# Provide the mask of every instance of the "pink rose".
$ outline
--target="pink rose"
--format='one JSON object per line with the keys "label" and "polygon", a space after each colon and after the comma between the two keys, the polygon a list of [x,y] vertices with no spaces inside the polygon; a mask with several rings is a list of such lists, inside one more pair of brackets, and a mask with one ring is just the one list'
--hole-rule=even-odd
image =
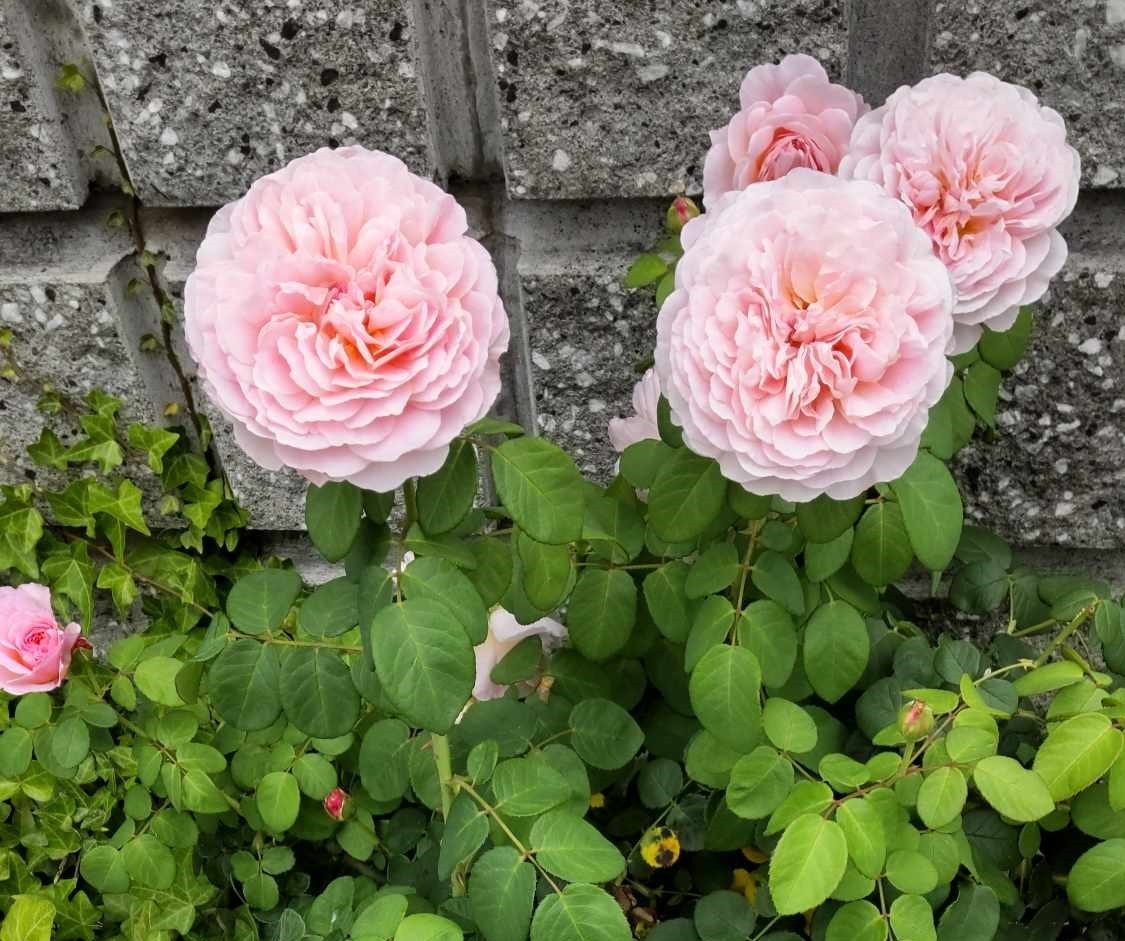
{"label": "pink rose", "polygon": [[270,470],[287,464],[315,483],[345,479],[367,489],[389,492],[409,477],[432,473],[442,465],[451,441],[470,423],[484,416],[500,390],[499,358],[508,345],[509,329],[492,262],[481,244],[468,237],[465,211],[437,186],[409,172],[397,157],[352,146],[312,153],[255,182],[244,197],[222,208],[212,220],[185,290],[186,336],[210,398],[233,422],[236,438],[251,457]]}
{"label": "pink rose", "polygon": [[334,819],[340,821],[345,819],[347,806],[350,800],[350,795],[343,788],[336,787],[324,798],[323,805],[327,814]]}
{"label": "pink rose", "polygon": [[68,672],[74,647],[80,644],[87,646],[80,638],[81,627],[74,622],[61,630],[52,611],[49,591],[45,586],[29,583],[16,588],[0,586],[0,689],[15,695],[53,690],[61,685]]}
{"label": "pink rose", "polygon": [[550,649],[559,645],[567,636],[566,627],[551,618],[543,618],[527,625],[520,624],[512,614],[498,606],[490,613],[488,634],[484,642],[474,648],[476,664],[476,677],[473,695],[479,701],[489,700],[502,697],[508,687],[494,683],[491,679],[491,671],[519,642],[536,634],[542,637],[545,649]]}
{"label": "pink rose", "polygon": [[1064,121],[1054,110],[1040,106],[1032,92],[979,71],[965,78],[942,73],[895,92],[882,107],[861,118],[855,126],[849,152],[839,169],[842,176],[874,181],[909,207],[916,222],[930,237],[937,254],[950,271],[955,287],[955,352],[967,351],[979,339],[982,324],[1001,331],[1012,326],[1021,306],[1040,299],[1066,259],[1066,243],[1055,229],[1074,207],[1079,189],[1080,157],[1067,143]]}
{"label": "pink rose", "polygon": [[617,417],[610,420],[608,430],[610,441],[614,449],[620,453],[633,444],[646,439],[659,439],[657,412],[661,393],[655,369],[649,368],[635,385],[632,395],[632,401],[635,414],[626,418]]}
{"label": "pink rose", "polygon": [[752,183],[780,178],[798,166],[834,174],[846,151],[857,116],[868,110],[861,96],[843,86],[831,83],[823,67],[808,55],[789,55],[778,64],[756,66],[745,76],[740,91],[741,108],[726,127],[711,132],[712,143],[704,165],[705,204],[710,210],[725,192],[743,190]]}
{"label": "pink rose", "polygon": [[727,195],[715,209],[684,227],[685,254],[676,268],[676,287],[659,311],[655,360],[661,386],[689,449],[718,461],[725,476],[757,494],[778,494],[790,501],[808,501],[823,493],[838,499],[854,497],[874,483],[897,478],[913,462],[929,409],[944,392],[953,370],[945,355],[953,331],[951,279],[904,207],[875,186],[798,168],[782,179]]}

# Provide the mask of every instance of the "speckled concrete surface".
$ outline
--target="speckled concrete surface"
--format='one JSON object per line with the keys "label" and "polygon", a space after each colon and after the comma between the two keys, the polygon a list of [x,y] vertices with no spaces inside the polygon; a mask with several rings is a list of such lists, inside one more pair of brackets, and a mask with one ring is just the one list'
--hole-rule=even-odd
{"label": "speckled concrete surface", "polygon": [[410,4],[401,0],[327,0],[312,7],[283,0],[220,0],[216,3],[154,3],[149,0],[73,0],[81,7],[83,24],[134,182],[142,199],[149,205],[217,206],[241,195],[253,180],[318,147],[359,143],[393,152],[421,173],[429,169],[424,115],[414,61]]}
{"label": "speckled concrete surface", "polygon": [[846,26],[843,0],[646,0],[543,2],[527,0],[489,0],[491,47],[501,109],[504,158],[509,192],[515,197],[572,198],[604,196],[650,196],[701,189],[703,159],[709,144],[708,131],[725,123],[737,105],[741,76],[753,65],[798,51],[816,55],[835,78],[842,77]]}
{"label": "speckled concrete surface", "polygon": [[1094,187],[1125,187],[1125,35],[1125,0],[937,0],[932,27],[930,70],[964,73],[977,69],[990,71],[1004,79],[1027,86],[1066,119],[1072,140],[1083,159],[1083,183]]}

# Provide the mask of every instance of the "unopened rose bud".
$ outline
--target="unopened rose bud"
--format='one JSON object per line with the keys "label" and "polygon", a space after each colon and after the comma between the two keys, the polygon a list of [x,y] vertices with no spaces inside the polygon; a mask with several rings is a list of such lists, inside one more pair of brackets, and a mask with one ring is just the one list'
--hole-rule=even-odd
{"label": "unopened rose bud", "polygon": [[666,228],[670,233],[678,234],[687,222],[701,214],[697,205],[689,198],[679,195],[673,202],[668,211],[666,218]]}
{"label": "unopened rose bud", "polygon": [[329,816],[336,820],[344,820],[349,806],[350,796],[341,788],[337,787],[330,792],[324,800],[323,804],[325,809]]}
{"label": "unopened rose bud", "polygon": [[913,700],[904,707],[899,714],[898,725],[899,730],[906,740],[912,742],[923,738],[931,732],[934,726],[934,715],[932,709],[924,702],[920,700]]}

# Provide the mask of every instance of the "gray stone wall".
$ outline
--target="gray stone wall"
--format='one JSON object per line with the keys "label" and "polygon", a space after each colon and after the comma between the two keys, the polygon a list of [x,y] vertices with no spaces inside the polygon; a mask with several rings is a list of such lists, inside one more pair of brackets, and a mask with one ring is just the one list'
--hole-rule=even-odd
{"label": "gray stone wall", "polygon": [[[27,381],[0,385],[0,480],[18,480],[30,471],[22,450],[38,433],[34,401],[43,381],[77,392],[98,384],[125,396],[133,414],[152,418],[183,398],[181,378],[163,352],[140,352],[140,338],[160,330],[152,302],[126,288],[138,272],[138,248],[122,230],[104,227],[118,175],[112,161],[93,152],[110,138],[100,119],[100,94],[140,200],[146,247],[166,254],[160,274],[176,305],[211,211],[241,194],[253,179],[312,149],[355,142],[388,150],[451,188],[467,206],[475,229],[497,259],[514,334],[500,411],[568,446],[584,470],[605,476],[615,463],[605,432],[607,418],[628,411],[634,365],[651,350],[655,314],[649,291],[626,291],[621,279],[632,257],[656,237],[670,195],[699,190],[708,130],[727,120],[746,69],[790,52],[809,52],[876,103],[897,85],[937,71],[985,69],[1028,86],[1064,115],[1083,160],[1084,191],[1066,233],[1073,252],[1042,308],[1029,358],[1006,382],[996,440],[975,444],[958,464],[973,515],[1020,544],[1081,565],[1093,559],[1114,572],[1125,540],[1125,0],[207,0],[0,0],[0,322],[12,326]],[[195,403],[215,422],[217,453],[258,528],[283,532],[301,528],[303,484],[291,475],[265,473],[238,453],[221,421],[198,394]],[[98,83],[79,96],[56,88],[54,77],[72,62]]]}

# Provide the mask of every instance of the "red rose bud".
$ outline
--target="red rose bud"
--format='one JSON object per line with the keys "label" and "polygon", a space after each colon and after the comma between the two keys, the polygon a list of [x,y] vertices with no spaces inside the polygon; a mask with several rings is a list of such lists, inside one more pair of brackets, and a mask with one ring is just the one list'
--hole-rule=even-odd
{"label": "red rose bud", "polygon": [[907,741],[913,742],[925,737],[933,730],[935,720],[932,709],[924,702],[920,700],[914,700],[905,706],[899,714],[898,727],[900,732]]}
{"label": "red rose bud", "polygon": [[76,640],[74,645],[76,649],[91,650],[93,649],[91,644],[86,638],[79,636]]}
{"label": "red rose bud", "polygon": [[341,788],[337,787],[330,792],[324,800],[323,804],[325,809],[329,816],[336,820],[342,820],[346,817],[346,812],[350,798],[347,792]]}
{"label": "red rose bud", "polygon": [[667,229],[670,233],[678,234],[687,222],[701,214],[697,205],[688,197],[678,196],[673,202],[667,213],[666,222]]}

